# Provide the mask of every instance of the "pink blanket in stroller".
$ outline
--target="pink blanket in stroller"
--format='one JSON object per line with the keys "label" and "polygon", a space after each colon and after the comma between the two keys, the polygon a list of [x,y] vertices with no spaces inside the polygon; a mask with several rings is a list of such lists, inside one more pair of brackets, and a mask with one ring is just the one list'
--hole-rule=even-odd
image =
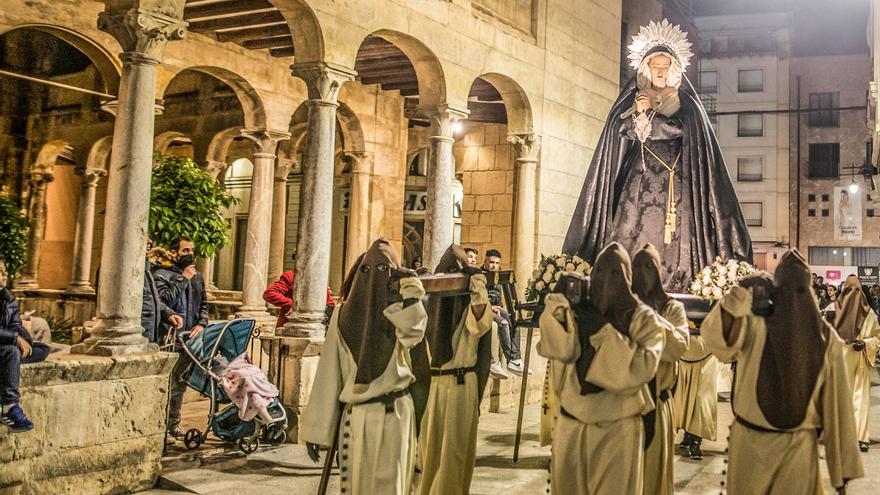
{"label": "pink blanket in stroller", "polygon": [[262,370],[250,362],[246,355],[241,355],[228,364],[220,375],[220,383],[233,403],[239,408],[238,414],[241,420],[250,421],[279,394],[277,387],[268,380]]}

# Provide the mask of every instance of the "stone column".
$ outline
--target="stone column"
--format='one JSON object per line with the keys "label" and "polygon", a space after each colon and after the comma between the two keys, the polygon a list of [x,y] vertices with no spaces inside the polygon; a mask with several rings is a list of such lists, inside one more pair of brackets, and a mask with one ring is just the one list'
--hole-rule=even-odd
{"label": "stone column", "polygon": [[371,243],[369,218],[370,210],[370,182],[372,174],[373,153],[360,151],[362,152],[350,152],[345,155],[351,162],[351,179],[349,205],[348,231],[345,267],[346,274],[359,255],[368,249]]}
{"label": "stone column", "polygon": [[102,169],[87,168],[82,171],[81,192],[79,200],[76,232],[75,237],[71,281],[66,291],[67,294],[80,294],[91,295],[96,293],[90,282],[91,263],[94,227],[96,188],[101,178],[106,175],[106,171]]}
{"label": "stone column", "polygon": [[29,181],[31,188],[30,192],[29,225],[27,241],[27,257],[25,265],[20,277],[15,281],[15,288],[35,290],[39,288],[37,279],[39,267],[41,243],[45,234],[46,218],[46,191],[48,184],[54,180],[53,172],[42,168],[35,168],[30,173]]}
{"label": "stone column", "polygon": [[[215,300],[213,292],[219,289],[213,284],[213,276],[214,256],[205,258],[197,258],[195,263],[196,269],[202,276],[207,290],[207,296],[209,300]],[[208,160],[204,165],[200,165],[200,169],[207,173],[216,181],[219,174],[226,168],[227,164],[222,162],[212,161]]]}
{"label": "stone column", "polygon": [[453,241],[453,200],[452,183],[455,177],[454,162],[452,151],[454,141],[452,124],[467,117],[467,111],[457,110],[447,106],[443,106],[431,113],[432,129],[430,140],[431,150],[427,174],[427,208],[425,218],[423,251],[422,256],[424,265],[432,270]]}
{"label": "stone column", "polygon": [[253,156],[254,160],[245,247],[242,298],[242,304],[236,316],[265,319],[269,316],[262,295],[267,286],[267,274],[269,259],[269,244],[271,235],[273,180],[275,165],[277,144],[281,140],[289,139],[290,133],[267,130],[243,130],[242,135],[255,142],[257,151]]}
{"label": "stone column", "polygon": [[515,274],[521,288],[529,278],[535,266],[536,185],[536,171],[541,137],[531,133],[510,133],[506,139],[514,146],[516,160],[516,188],[514,202],[514,268]]}
{"label": "stone column", "polygon": [[268,271],[270,281],[280,277],[284,270],[284,252],[286,237],[287,199],[287,178],[293,166],[293,160],[280,158],[276,160],[274,176],[274,189],[272,197],[272,220],[269,250],[269,266]]}
{"label": "stone column", "polygon": [[142,336],[141,319],[144,266],[152,166],[156,77],[157,67],[162,49],[168,41],[184,38],[187,24],[182,21],[184,2],[164,2],[160,5],[146,1],[140,2],[108,2],[108,10],[99,14],[98,27],[115,37],[122,47],[122,70],[114,128],[107,195],[107,208],[101,264],[101,281],[98,292],[96,322],[89,338],[72,348],[73,353],[109,355],[154,351],[157,347]]}
{"label": "stone column", "polygon": [[293,65],[293,74],[306,82],[309,98],[306,104],[308,108],[308,141],[302,168],[301,203],[298,220],[298,236],[295,268],[296,274],[294,290],[293,306],[283,333],[290,336],[323,336],[325,332],[323,322],[329,271],[331,234],[335,136],[337,99],[341,85],[354,79],[356,72],[351,69],[322,62]]}

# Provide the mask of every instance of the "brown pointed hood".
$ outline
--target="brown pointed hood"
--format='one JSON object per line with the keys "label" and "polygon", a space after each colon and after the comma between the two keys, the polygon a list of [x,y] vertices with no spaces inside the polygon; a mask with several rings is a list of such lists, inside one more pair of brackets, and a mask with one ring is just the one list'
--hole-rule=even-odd
{"label": "brown pointed hood", "polygon": [[803,256],[795,249],[784,254],[775,272],[773,294],[773,314],[765,319],[767,331],[756,388],[757,402],[766,420],[773,426],[780,429],[789,429],[797,427],[803,422],[824,361],[824,356],[827,344],[827,327],[820,314],[816,300],[810,285],[810,268]]}
{"label": "brown pointed hood", "polygon": [[370,249],[359,257],[347,276],[343,286],[343,302],[338,314],[338,327],[343,340],[350,351],[357,365],[356,384],[367,384],[379,377],[385,371],[392,356],[396,343],[395,330],[393,324],[385,317],[383,312],[391,303],[390,297],[391,281],[399,265],[397,253],[387,240],[379,239],[373,243]]}
{"label": "brown pointed hood", "polygon": [[659,253],[652,244],[647,244],[634,255],[632,262],[632,290],[641,300],[658,312],[662,311],[671,298],[663,288],[660,274],[661,262]]}
{"label": "brown pointed hood", "polygon": [[598,256],[591,272],[590,301],[604,318],[611,322],[618,331],[628,335],[629,326],[639,302],[631,290],[632,270],[630,258],[625,249],[619,243],[613,242],[606,246]]}
{"label": "brown pointed hood", "polygon": [[[426,309],[428,316],[428,321],[426,331],[426,339],[431,357],[431,366],[438,369],[450,361],[453,357],[452,336],[466,314],[470,303],[470,295],[462,295],[443,297],[430,297]],[[467,256],[464,250],[460,245],[452,244],[441,258],[435,269],[434,274],[447,274],[460,273],[464,267],[468,266]]]}
{"label": "brown pointed hood", "polygon": [[863,324],[871,309],[866,297],[863,292],[858,278],[854,275],[848,276],[838,297],[838,305],[837,314],[834,325],[841,337],[845,342],[850,343],[858,339]]}

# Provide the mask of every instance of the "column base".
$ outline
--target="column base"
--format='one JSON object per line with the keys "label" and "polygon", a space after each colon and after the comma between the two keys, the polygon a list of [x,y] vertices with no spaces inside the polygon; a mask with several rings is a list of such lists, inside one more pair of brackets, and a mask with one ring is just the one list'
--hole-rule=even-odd
{"label": "column base", "polygon": [[153,343],[148,342],[139,344],[133,344],[114,342],[108,342],[100,338],[90,337],[81,343],[71,347],[70,354],[78,354],[100,356],[116,356],[132,354],[151,353],[160,351],[158,345]]}
{"label": "column base", "polygon": [[326,333],[326,327],[324,324],[325,316],[323,312],[318,313],[291,313],[288,317],[288,321],[283,328],[279,328],[278,334],[283,336],[290,337],[307,338],[324,337]]}
{"label": "column base", "polygon": [[92,330],[91,335],[81,343],[71,347],[71,354],[80,354],[102,356],[114,356],[158,351],[158,345],[151,343],[142,335],[143,330],[140,326],[140,322],[134,323],[124,319],[106,319],[98,318]]}
{"label": "column base", "polygon": [[292,338],[282,337],[278,339],[283,343],[280,358],[281,362],[278,368],[282,375],[279,385],[282,403],[288,413],[288,443],[297,443],[299,439],[300,422],[304,411],[308,403],[314,381],[324,342],[324,338]]}
{"label": "column base", "polygon": [[70,295],[95,295],[96,293],[93,287],[87,282],[83,283],[79,283],[70,285],[65,291],[64,293]]}
{"label": "column base", "polygon": [[37,280],[32,278],[20,278],[22,279],[17,279],[13,285],[13,289],[31,290],[35,290],[39,289],[39,286]]}
{"label": "column base", "polygon": [[277,318],[273,316],[264,310],[250,310],[244,308],[235,313],[235,318],[241,318],[252,319],[256,321],[256,327],[260,329],[261,333],[266,332],[274,333]]}

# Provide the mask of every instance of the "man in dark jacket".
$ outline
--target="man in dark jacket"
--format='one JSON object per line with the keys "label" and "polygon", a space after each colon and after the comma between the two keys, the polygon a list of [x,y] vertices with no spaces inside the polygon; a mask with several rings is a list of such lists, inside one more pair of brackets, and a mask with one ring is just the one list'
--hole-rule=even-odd
{"label": "man in dark jacket", "polygon": [[[183,319],[180,331],[189,338],[198,334],[207,326],[209,313],[204,281],[201,275],[196,272],[194,264],[194,243],[190,238],[180,237],[171,243],[169,251],[174,261],[171,267],[160,267],[154,271],[155,286],[160,300]],[[170,380],[167,429],[175,439],[183,435],[179,428],[180,420],[180,410],[188,376],[191,366],[186,356],[181,355],[171,374]],[[171,331],[166,324],[164,330]],[[173,347],[180,352],[179,346]]]}
{"label": "man in dark jacket", "polygon": [[19,404],[20,365],[45,360],[49,353],[49,347],[33,340],[29,333],[24,329],[21,323],[18,304],[13,294],[7,289],[8,275],[5,262],[0,259],[0,403],[2,410],[0,421],[13,432],[30,431],[34,425],[27,417]]}
{"label": "man in dark jacket", "polygon": [[[160,297],[151,269],[149,260],[145,260],[145,266],[141,323],[144,330],[143,335],[151,342],[163,346],[167,337],[166,324],[175,329],[180,329],[183,324],[183,319],[164,303]],[[147,251],[149,252],[152,242],[147,240]]]}

